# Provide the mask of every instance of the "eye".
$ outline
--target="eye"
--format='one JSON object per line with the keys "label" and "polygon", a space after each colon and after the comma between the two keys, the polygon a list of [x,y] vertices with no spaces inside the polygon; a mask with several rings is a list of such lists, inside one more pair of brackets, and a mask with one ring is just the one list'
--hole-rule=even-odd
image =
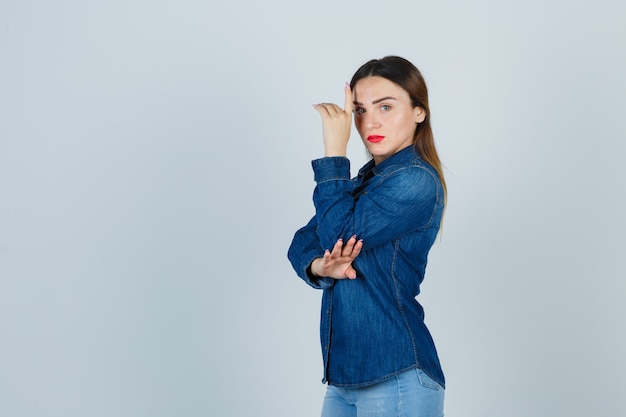
{"label": "eye", "polygon": [[354,109],[354,113],[358,115],[365,113],[365,109],[361,107],[357,107]]}
{"label": "eye", "polygon": [[385,104],[380,107],[380,109],[384,111],[388,111],[391,110],[391,106]]}

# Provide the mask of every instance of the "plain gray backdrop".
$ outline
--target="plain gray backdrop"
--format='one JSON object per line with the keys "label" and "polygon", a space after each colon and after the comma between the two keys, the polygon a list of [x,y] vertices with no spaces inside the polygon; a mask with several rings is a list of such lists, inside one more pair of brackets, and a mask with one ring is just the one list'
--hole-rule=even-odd
{"label": "plain gray backdrop", "polygon": [[[422,69],[430,90],[435,137],[448,179],[449,201],[441,237],[432,249],[421,300],[448,379],[446,415],[452,417],[626,416],[626,302],[626,206],[624,161],[626,157],[626,11],[621,1],[318,1],[23,1],[1,0],[0,7],[0,415],[8,417],[319,416],[324,389],[318,340],[319,293],[300,282],[285,255],[294,232],[313,214],[311,160],[322,155],[320,120],[311,105],[325,100],[343,104],[343,85],[363,62],[392,53],[406,57]],[[367,160],[359,139],[355,134],[349,148],[353,173]]]}

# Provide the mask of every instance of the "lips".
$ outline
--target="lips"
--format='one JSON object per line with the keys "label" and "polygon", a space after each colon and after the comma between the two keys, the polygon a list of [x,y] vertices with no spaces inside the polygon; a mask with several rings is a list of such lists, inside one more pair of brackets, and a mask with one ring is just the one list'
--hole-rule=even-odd
{"label": "lips", "polygon": [[385,137],[386,136],[374,135],[369,135],[367,138],[368,141],[372,143],[378,143],[382,141]]}

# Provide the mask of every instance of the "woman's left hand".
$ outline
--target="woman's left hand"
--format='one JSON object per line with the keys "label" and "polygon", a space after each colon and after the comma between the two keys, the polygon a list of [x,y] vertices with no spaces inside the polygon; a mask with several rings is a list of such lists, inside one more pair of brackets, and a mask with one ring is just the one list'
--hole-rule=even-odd
{"label": "woman's left hand", "polygon": [[352,120],[353,99],[351,89],[347,83],[344,89],[345,93],[345,105],[343,110],[338,105],[331,103],[325,103],[317,104],[313,106],[321,116],[322,122],[323,137],[325,152],[325,156],[346,156],[347,146],[349,139],[351,130]]}
{"label": "woman's left hand", "polygon": [[356,279],[357,273],[352,264],[361,251],[363,246],[362,239],[357,240],[356,236],[352,236],[344,245],[343,240],[339,239],[335,244],[331,252],[327,249],[322,258],[316,258],[312,263],[310,268],[313,275],[321,277],[327,277],[337,279]]}

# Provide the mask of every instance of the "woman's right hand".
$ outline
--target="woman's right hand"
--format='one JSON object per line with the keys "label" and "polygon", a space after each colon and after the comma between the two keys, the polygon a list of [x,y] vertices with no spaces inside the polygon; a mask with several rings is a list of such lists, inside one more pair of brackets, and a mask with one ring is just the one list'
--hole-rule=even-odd
{"label": "woman's right hand", "polygon": [[360,253],[363,245],[362,239],[358,240],[353,235],[344,245],[342,239],[338,240],[331,251],[327,249],[324,254],[323,258],[318,258],[313,261],[311,265],[311,272],[315,275],[321,277],[328,277],[336,279],[356,279],[356,271],[351,264]]}
{"label": "woman's right hand", "polygon": [[347,146],[350,137],[352,122],[353,96],[349,85],[347,83],[344,89],[345,97],[345,101],[344,108],[332,103],[324,103],[313,105],[314,109],[319,113],[322,119],[322,129],[325,152],[325,156],[346,156]]}

